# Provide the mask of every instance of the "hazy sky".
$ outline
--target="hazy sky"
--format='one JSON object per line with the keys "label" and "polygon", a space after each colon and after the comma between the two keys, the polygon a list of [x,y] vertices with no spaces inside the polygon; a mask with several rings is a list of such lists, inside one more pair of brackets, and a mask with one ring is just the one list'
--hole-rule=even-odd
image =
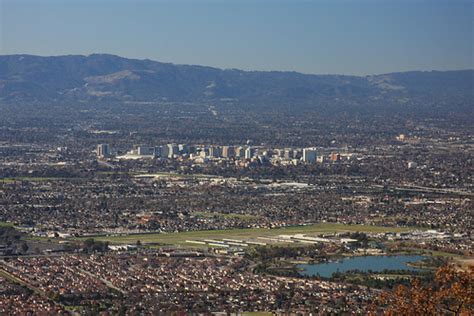
{"label": "hazy sky", "polygon": [[473,68],[473,41],[474,1],[450,0],[396,0],[297,1],[202,0],[144,1],[104,0],[100,1],[54,0],[0,0],[0,54],[23,53],[45,55],[108,53],[135,58],[144,58],[183,64],[197,64],[228,68],[259,70],[293,70],[306,73],[368,74],[410,70],[436,70]]}

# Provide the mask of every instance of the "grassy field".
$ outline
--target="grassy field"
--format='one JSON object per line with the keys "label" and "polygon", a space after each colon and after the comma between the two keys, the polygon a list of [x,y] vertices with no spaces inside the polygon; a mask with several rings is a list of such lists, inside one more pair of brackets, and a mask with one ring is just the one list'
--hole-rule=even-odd
{"label": "grassy field", "polygon": [[0,178],[0,183],[13,183],[19,180],[15,180],[11,178],[2,178],[1,180]]}
{"label": "grassy field", "polygon": [[429,250],[425,250],[425,253],[429,254],[434,257],[439,257],[456,258],[463,258],[463,256],[462,255],[445,252],[441,251]]}
{"label": "grassy field", "polygon": [[12,227],[15,226],[11,223],[7,222],[1,222],[0,220],[0,227]]}
{"label": "grassy field", "polygon": [[116,171],[99,171],[101,172],[97,172],[97,174],[102,175],[134,175],[139,174],[134,172]]}
{"label": "grassy field", "polygon": [[19,181],[31,181],[36,182],[51,181],[70,180],[75,180],[79,178],[74,178],[54,177],[15,177],[13,178],[0,178],[0,182],[7,183],[13,183]]}
{"label": "grassy field", "polygon": [[233,239],[246,238],[269,237],[283,234],[310,233],[323,233],[346,232],[370,232],[374,233],[381,232],[396,232],[409,231],[409,228],[386,227],[358,225],[349,225],[333,223],[320,223],[320,224],[272,229],[257,228],[253,229],[238,229],[184,232],[174,233],[138,234],[119,236],[97,236],[93,239],[104,241],[108,241],[115,244],[134,244],[139,240],[143,243],[156,243],[166,245],[176,245],[189,246],[185,240],[193,240],[216,239],[229,238]]}

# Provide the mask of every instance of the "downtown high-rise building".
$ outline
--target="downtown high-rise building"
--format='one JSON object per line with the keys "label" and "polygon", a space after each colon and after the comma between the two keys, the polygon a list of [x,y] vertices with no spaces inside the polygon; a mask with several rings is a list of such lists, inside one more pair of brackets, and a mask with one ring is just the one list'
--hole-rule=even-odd
{"label": "downtown high-rise building", "polygon": [[341,155],[339,153],[333,152],[330,155],[330,160],[333,162],[337,162],[341,160]]}
{"label": "downtown high-rise building", "polygon": [[99,144],[98,146],[97,144],[97,150],[96,150],[98,158],[105,158],[110,156],[110,148],[108,144]]}
{"label": "downtown high-rise building", "polygon": [[221,148],[217,146],[210,146],[208,150],[209,154],[209,157],[216,158],[220,158],[221,156]]}
{"label": "downtown high-rise building", "polygon": [[225,158],[231,158],[235,156],[235,152],[234,147],[230,146],[223,146],[222,149],[222,157]]}
{"label": "downtown high-rise building", "polygon": [[138,146],[137,149],[137,154],[140,156],[155,156],[155,149],[154,147],[144,146]]}
{"label": "downtown high-rise building", "polygon": [[249,147],[245,149],[245,159],[251,159],[253,157],[254,153],[254,149],[250,147]]}
{"label": "downtown high-rise building", "polygon": [[168,158],[172,158],[176,157],[174,156],[179,154],[179,148],[177,144],[173,143],[172,144],[168,144],[167,147],[168,150],[167,155]]}
{"label": "downtown high-rise building", "polygon": [[240,146],[236,148],[235,152],[235,156],[242,159],[243,158],[245,157],[245,148],[241,146]]}
{"label": "downtown high-rise building", "polygon": [[302,156],[303,162],[308,163],[314,163],[316,162],[317,154],[315,149],[313,148],[304,148],[303,150],[303,154]]}

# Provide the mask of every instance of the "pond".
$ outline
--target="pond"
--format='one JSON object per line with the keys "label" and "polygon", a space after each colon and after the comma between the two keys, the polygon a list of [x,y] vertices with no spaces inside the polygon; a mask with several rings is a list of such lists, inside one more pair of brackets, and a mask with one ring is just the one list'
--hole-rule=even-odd
{"label": "pond", "polygon": [[426,258],[426,257],[418,255],[395,255],[393,256],[373,256],[351,257],[345,258],[338,261],[332,262],[313,264],[304,264],[298,265],[298,269],[302,269],[301,274],[304,275],[314,276],[319,274],[322,277],[331,277],[334,272],[346,272],[352,270],[358,270],[366,272],[370,270],[376,272],[380,272],[384,270],[402,270],[419,271],[419,269],[408,266],[407,263],[420,261]]}

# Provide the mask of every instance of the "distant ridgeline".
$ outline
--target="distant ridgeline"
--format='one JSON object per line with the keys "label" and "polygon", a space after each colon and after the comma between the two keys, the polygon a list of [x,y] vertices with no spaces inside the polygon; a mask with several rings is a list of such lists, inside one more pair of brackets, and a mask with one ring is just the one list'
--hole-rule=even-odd
{"label": "distant ridgeline", "polygon": [[326,111],[329,106],[333,110],[355,107],[404,107],[413,110],[419,107],[428,106],[451,111],[464,110],[472,110],[472,99],[474,92],[474,70],[420,72],[416,71],[359,77],[340,75],[310,75],[293,72],[280,72],[244,71],[233,69],[224,70],[210,67],[186,65],[178,65],[147,60],[129,59],[107,54],[95,54],[87,56],[75,55],[48,57],[25,55],[0,55],[0,104],[10,104],[14,102],[92,102],[197,102],[217,104],[254,105],[265,107],[319,108]]}

